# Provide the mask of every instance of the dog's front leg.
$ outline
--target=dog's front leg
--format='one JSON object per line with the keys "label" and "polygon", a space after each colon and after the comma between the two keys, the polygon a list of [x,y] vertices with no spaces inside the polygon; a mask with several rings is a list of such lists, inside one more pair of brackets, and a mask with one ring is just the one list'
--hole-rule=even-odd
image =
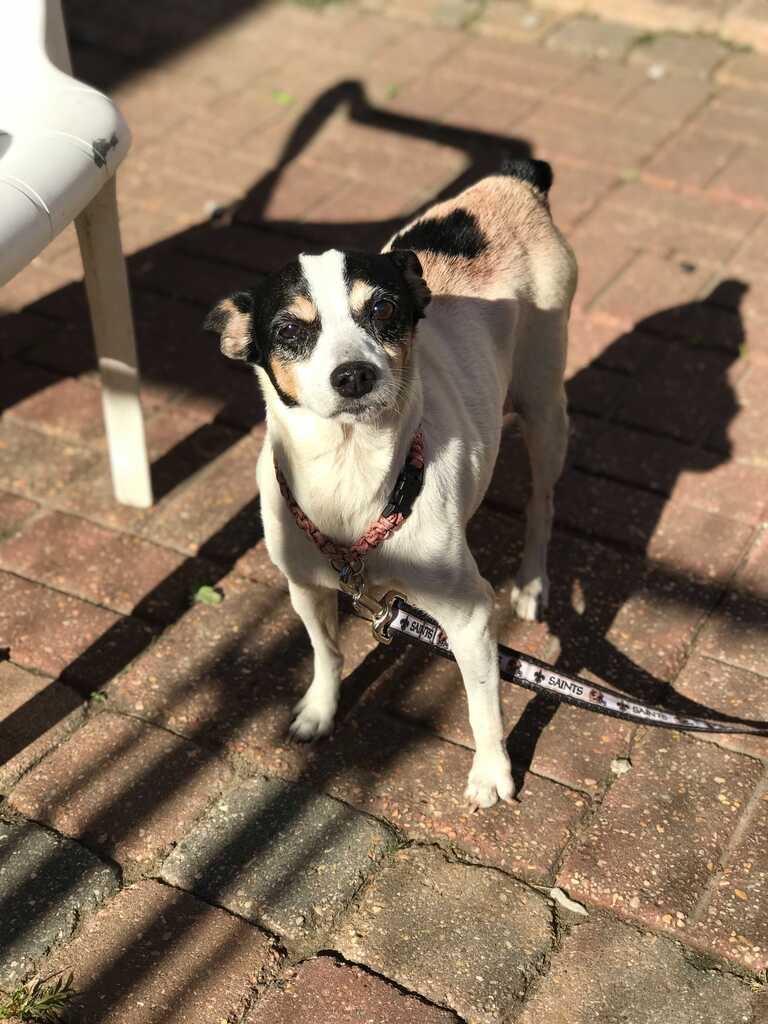
{"label": "dog's front leg", "polygon": [[342,658],[338,647],[338,608],[336,591],[321,587],[300,585],[289,581],[289,589],[292,605],[306,627],[314,651],[314,676],[310,687],[294,709],[294,719],[290,727],[291,734],[297,739],[308,741],[327,734],[331,731],[337,706],[341,679]]}
{"label": "dog's front leg", "polygon": [[474,578],[463,579],[453,599],[425,597],[425,605],[436,617],[444,630],[461,672],[467,697],[469,717],[475,744],[475,753],[464,796],[474,808],[491,806],[500,798],[508,802],[515,795],[509,759],[506,752],[499,691],[500,682],[494,594],[492,588],[475,570]]}

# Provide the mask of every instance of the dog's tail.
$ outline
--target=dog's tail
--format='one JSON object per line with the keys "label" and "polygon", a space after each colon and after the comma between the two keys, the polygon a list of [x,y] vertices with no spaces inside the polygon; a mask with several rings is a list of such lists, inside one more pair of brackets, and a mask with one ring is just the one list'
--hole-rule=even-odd
{"label": "dog's tail", "polygon": [[550,164],[545,161],[525,158],[504,160],[500,173],[514,177],[527,183],[541,194],[545,201],[553,182],[553,172]]}

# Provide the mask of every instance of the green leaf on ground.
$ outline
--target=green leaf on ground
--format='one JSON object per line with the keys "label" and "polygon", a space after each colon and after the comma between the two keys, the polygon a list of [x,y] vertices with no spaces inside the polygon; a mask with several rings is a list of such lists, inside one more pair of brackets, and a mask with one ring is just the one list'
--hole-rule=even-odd
{"label": "green leaf on ground", "polygon": [[276,88],[272,90],[272,97],[275,101],[277,103],[282,106],[291,106],[295,101],[295,97],[289,92],[285,90]]}
{"label": "green leaf on ground", "polygon": [[219,605],[223,600],[223,596],[219,590],[212,586],[208,585],[203,585],[198,589],[194,595],[194,601],[200,603],[213,606]]}

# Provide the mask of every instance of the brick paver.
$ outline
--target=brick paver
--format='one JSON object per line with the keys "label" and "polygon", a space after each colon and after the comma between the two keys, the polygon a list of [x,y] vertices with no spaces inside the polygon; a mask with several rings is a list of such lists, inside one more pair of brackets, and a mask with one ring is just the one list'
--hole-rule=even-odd
{"label": "brick paver", "polygon": [[451,1008],[473,1024],[496,1024],[508,1019],[518,1007],[525,990],[525,977],[546,954],[552,939],[550,914],[542,900],[530,891],[494,872],[449,861],[437,850],[406,850],[398,854],[393,865],[384,871],[364,894],[357,912],[338,935],[334,943],[346,957],[365,964],[426,997]]}
{"label": "brick paver", "polygon": [[25,400],[14,402],[8,413],[9,418],[41,428],[52,435],[81,442],[93,444],[103,439],[103,418],[100,390],[89,383],[69,378],[36,388]]}
{"label": "brick paver", "polygon": [[187,560],[166,548],[143,541],[127,534],[109,531],[84,520],[54,512],[42,516],[12,539],[0,544],[0,568],[125,614],[133,612],[150,620],[171,621],[185,608],[189,606],[198,587],[214,579],[216,570],[202,562]]}
{"label": "brick paver", "polygon": [[70,936],[76,925],[118,888],[117,872],[78,845],[30,822],[2,819],[0,823],[0,902],[4,909],[0,917],[0,985],[11,985],[27,976],[31,969],[50,949]]}
{"label": "brick paver", "polygon": [[68,687],[47,677],[29,672],[9,662],[0,662],[0,793],[7,793],[12,784],[28,769],[57,744],[80,721],[83,699]]}
{"label": "brick paver", "polygon": [[704,78],[728,56],[728,48],[718,41],[713,39],[670,34],[664,34],[645,40],[635,48],[630,56],[630,62],[647,68],[655,65],[672,66],[677,74],[689,74]]}
{"label": "brick paver", "polygon": [[733,590],[722,607],[713,615],[702,635],[699,648],[702,653],[753,672],[764,673],[768,664],[768,535],[764,532],[749,554],[748,558],[733,580]]}
{"label": "brick paver", "polygon": [[[119,177],[156,504],[146,511],[116,505],[111,493],[93,349],[74,230],[66,231],[0,294],[0,818],[17,851],[0,883],[23,893],[10,917],[15,975],[75,965],[79,1021],[363,1021],[635,1021],[761,1022],[766,955],[765,739],[652,732],[502,688],[518,802],[470,815],[461,799],[473,748],[456,666],[395,647],[377,649],[364,622],[342,618],[346,679],[334,736],[306,748],[286,741],[292,706],[312,678],[311,648],[265,549],[254,472],[266,416],[253,374],[223,357],[200,325],[211,302],[310,249],[378,246],[411,212],[519,154],[553,161],[552,209],[581,263],[566,371],[572,428],[568,464],[557,493],[547,622],[514,621],[508,596],[521,551],[529,472],[522,438],[510,411],[488,500],[469,528],[472,551],[497,592],[502,641],[570,671],[687,712],[767,718],[768,478],[764,394],[768,384],[767,157],[768,20],[759,0],[589,0],[532,7],[519,0],[358,0],[342,5],[212,3],[178,11],[142,0],[101,13],[82,0],[66,2],[77,71],[116,98],[134,130],[134,148]],[[555,883],[584,903],[588,918],[553,909],[544,900]],[[194,602],[200,584],[216,587],[219,604]],[[275,958],[263,929],[291,950],[290,960]],[[95,857],[119,863],[121,879]]]}
{"label": "brick paver", "polygon": [[384,828],[331,799],[277,780],[257,779],[226,792],[194,830],[182,840],[162,867],[162,879],[178,887],[187,889],[255,923],[260,922],[284,940],[299,942],[312,930],[326,930],[388,850],[394,846],[394,837]]}
{"label": "brick paver", "polygon": [[[561,705],[550,721],[542,702],[518,687],[502,683],[502,703],[506,722],[514,728],[508,746],[513,761],[525,763],[526,756],[534,749],[530,767],[534,772],[573,788],[593,792],[609,774],[611,761],[628,755],[632,728],[629,724],[599,716],[587,718],[575,709]],[[439,660],[398,673],[398,685],[390,706],[394,712],[433,731],[443,738],[470,748],[475,747],[468,719],[464,692],[455,666]],[[547,720],[547,725],[539,737],[535,723],[542,714]]]}
{"label": "brick paver", "polygon": [[79,1020],[91,1024],[192,1024],[205,1021],[224,1020],[242,1010],[260,982],[272,973],[277,958],[267,938],[235,917],[183,893],[149,880],[126,888],[81,928],[76,940],[59,954],[52,964],[53,969],[73,970],[78,993],[77,1012]]}
{"label": "brick paver", "polygon": [[50,498],[75,480],[92,466],[98,463],[102,472],[106,471],[106,459],[93,451],[56,437],[46,435],[4,418],[0,426],[0,485],[3,489],[27,498],[44,499]]}
{"label": "brick paver", "polygon": [[149,867],[157,856],[182,836],[192,822],[231,779],[228,770],[209,755],[165,731],[139,721],[107,712],[96,715],[17,784],[9,796],[9,804],[18,812],[105,853],[122,864]]}
{"label": "brick paver", "polygon": [[140,509],[116,504],[110,482],[100,464],[93,465],[62,491],[53,497],[52,502],[57,508],[89,519],[111,528],[138,533],[173,500],[178,499],[180,489],[193,484],[196,476],[208,463],[236,443],[242,435],[239,431],[210,419],[209,411],[189,407],[186,403],[178,403],[148,418],[146,428],[148,449],[152,460],[152,475],[156,501],[150,509]]}
{"label": "brick paver", "polygon": [[599,20],[585,16],[577,16],[567,21],[548,35],[546,46],[580,56],[594,56],[601,58],[621,59],[637,37],[637,32],[625,23]]}
{"label": "brick paver", "polygon": [[530,773],[517,780],[521,788],[520,801],[497,805],[490,813],[479,815],[468,810],[463,794],[472,760],[471,751],[451,743],[442,742],[418,729],[377,714],[350,721],[317,769],[328,791],[363,811],[385,818],[408,835],[425,840],[438,838],[453,844],[484,863],[493,864],[535,881],[544,881],[551,877],[559,853],[584,815],[589,802],[586,796]]}
{"label": "brick paver", "polygon": [[151,640],[152,634],[148,627],[135,619],[123,618],[108,610],[10,574],[0,572],[4,600],[0,609],[0,636],[3,644],[9,648],[11,658],[20,665],[54,676],[62,673],[75,684],[96,690]]}
{"label": "brick paver", "polygon": [[764,838],[768,824],[768,790],[764,784],[753,796],[748,810],[750,814],[738,836],[738,843],[731,853],[721,874],[712,881],[706,904],[702,904],[696,921],[688,926],[686,937],[696,946],[736,962],[741,966],[758,973],[764,973],[768,965],[768,930],[764,911],[768,881],[768,860],[766,856]]}
{"label": "brick paver", "polygon": [[[119,707],[157,721],[183,735],[200,735],[223,723],[241,732],[257,717],[262,742],[269,745],[286,725],[291,703],[300,696],[295,677],[296,667],[309,668],[309,645],[302,638],[286,592],[281,595],[233,576],[219,584],[222,600],[219,605],[197,604],[109,686],[109,694]],[[280,725],[271,723],[279,715]]]}
{"label": "brick paver", "polygon": [[633,751],[631,771],[619,778],[605,799],[598,814],[567,855],[558,877],[561,885],[574,896],[616,911],[621,916],[673,934],[696,918],[699,904],[762,775],[761,764],[744,757],[661,730],[643,735]]}
{"label": "brick paver", "polygon": [[12,536],[37,509],[37,505],[32,501],[6,493],[0,493],[0,541]]}
{"label": "brick paver", "polygon": [[[768,721],[768,678],[764,675],[757,675],[715,659],[695,653],[688,661],[675,682],[675,690],[682,696],[720,714],[738,719]],[[764,759],[768,758],[768,738],[749,736],[725,735],[701,736],[724,747]]]}
{"label": "brick paver", "polygon": [[[197,604],[107,688],[118,707],[154,720],[180,734],[218,744],[256,768],[290,778],[301,773],[314,748],[289,743],[287,732],[292,708],[311,680],[311,648],[292,609],[286,590],[275,591],[232,574],[217,585],[224,600],[218,605]],[[347,618],[342,627],[347,670],[351,673],[375,645],[368,628],[359,620]]]}
{"label": "brick paver", "polygon": [[603,914],[594,914],[588,921],[575,927],[553,959],[548,972],[519,1019],[521,1024],[593,1024],[625,1019],[637,1024],[740,1024],[750,1019],[751,992],[749,986],[719,972],[696,969],[685,957],[677,945],[654,935],[643,935]]}
{"label": "brick paver", "polygon": [[279,989],[268,993],[260,999],[246,1019],[245,1024],[308,1024],[326,1019],[337,1024],[359,1024],[363,1021],[379,1024],[455,1024],[456,1018],[452,1012],[428,1005],[421,999],[401,992],[394,986],[357,966],[344,964],[326,955],[303,963],[298,970],[288,972],[287,979]]}

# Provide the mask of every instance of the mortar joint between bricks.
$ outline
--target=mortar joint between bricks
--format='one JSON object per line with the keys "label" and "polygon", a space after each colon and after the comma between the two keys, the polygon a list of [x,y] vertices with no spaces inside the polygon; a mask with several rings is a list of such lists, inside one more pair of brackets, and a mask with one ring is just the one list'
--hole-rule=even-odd
{"label": "mortar joint between bricks", "polygon": [[725,871],[732,856],[747,832],[757,813],[761,802],[768,794],[768,769],[766,769],[746,804],[727,842],[719,854],[715,868],[710,876],[704,889],[689,917],[692,924],[697,924],[702,921],[709,907],[712,896],[718,881]]}
{"label": "mortar joint between bricks", "polygon": [[443,840],[434,840],[430,842],[419,840],[415,840],[410,843],[408,848],[437,850],[450,863],[454,863],[466,868],[476,869],[497,874],[507,881],[511,881],[521,886],[546,904],[551,916],[550,926],[555,928],[554,920],[557,909],[555,902],[549,897],[545,890],[554,886],[556,881],[556,870],[551,872],[537,881],[533,881],[515,874],[512,870],[481,862],[465,851]]}
{"label": "mortar joint between bricks", "polygon": [[251,919],[243,916],[236,911],[201,894],[186,889],[155,874],[146,876],[145,880],[151,881],[158,885],[193,898],[243,923],[253,930],[262,934],[269,940],[270,948],[280,962],[291,962],[295,956],[285,944],[283,939],[276,933],[272,931],[261,921],[255,922]]}
{"label": "mortar joint between bricks", "polygon": [[[88,702],[83,701],[80,706],[72,709],[65,717],[61,724],[62,730],[61,734],[51,747],[42,750],[38,756],[32,758],[9,788],[9,795],[18,784],[35,770],[47,757],[55,752],[65,743],[89,720],[88,709]],[[82,700],[79,694],[66,684],[54,679],[50,686],[64,686]]]}
{"label": "mortar joint between bricks", "polygon": [[[557,878],[567,857],[571,851],[578,843],[582,835],[587,832],[593,821],[598,817],[601,810],[602,804],[613,786],[619,781],[620,776],[610,773],[603,784],[585,802],[585,808],[573,828],[554,861],[552,885],[556,884]],[[629,752],[630,762],[635,740],[639,727],[635,727],[630,737]]]}
{"label": "mortar joint between bricks", "polygon": [[[750,553],[762,535],[762,531],[768,528],[768,524],[760,524],[755,529],[752,536],[742,552],[740,557],[732,568],[731,572],[727,579],[718,584],[719,593],[716,599],[701,618],[691,636],[683,661],[675,675],[671,685],[676,681],[690,659],[696,652],[696,647],[699,638],[715,615],[722,611],[728,599],[732,582],[747,560]],[[759,762],[764,763],[762,759],[753,755],[743,754]],[[713,658],[711,660],[718,661],[721,659]]]}

